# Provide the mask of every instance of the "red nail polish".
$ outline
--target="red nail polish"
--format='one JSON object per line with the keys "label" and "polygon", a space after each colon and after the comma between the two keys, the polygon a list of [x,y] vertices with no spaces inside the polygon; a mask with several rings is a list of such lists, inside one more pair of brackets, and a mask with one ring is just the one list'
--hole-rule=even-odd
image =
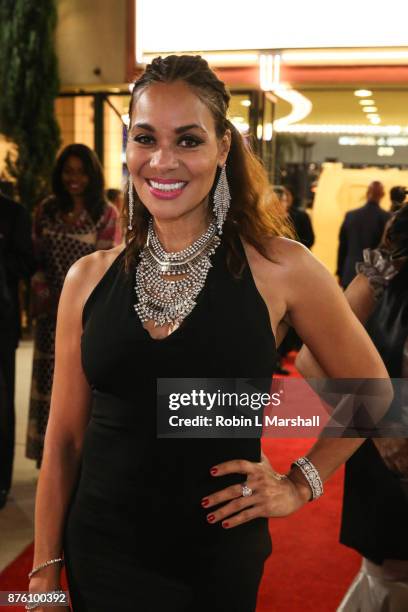
{"label": "red nail polish", "polygon": [[213,514],[211,514],[207,516],[207,521],[211,523],[212,522],[215,520],[215,515]]}
{"label": "red nail polish", "polygon": [[222,523],[222,525],[224,528],[228,528],[229,527],[229,523],[225,521]]}
{"label": "red nail polish", "polygon": [[208,505],[209,504],[209,500],[208,498],[204,498],[201,502],[201,505],[204,507]]}
{"label": "red nail polish", "polygon": [[218,470],[217,468],[212,468],[210,471],[211,474],[213,475],[217,474]]}

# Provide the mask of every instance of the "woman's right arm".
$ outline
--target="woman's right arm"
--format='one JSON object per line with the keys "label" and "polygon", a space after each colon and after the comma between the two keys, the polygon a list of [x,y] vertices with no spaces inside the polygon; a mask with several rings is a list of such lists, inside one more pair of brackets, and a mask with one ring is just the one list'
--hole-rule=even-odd
{"label": "woman's right arm", "polygon": [[[58,310],[55,352],[55,366],[50,411],[44,446],[44,452],[37,490],[35,510],[35,540],[33,568],[48,560],[61,557],[63,533],[67,509],[78,476],[83,440],[89,418],[91,393],[81,365],[80,342],[82,331],[82,312],[84,303],[103,272],[104,252],[99,252],[85,257],[77,261],[68,272],[61,295]],[[53,564],[41,570],[31,578],[28,590],[38,592],[58,588],[61,569],[61,564]]]}

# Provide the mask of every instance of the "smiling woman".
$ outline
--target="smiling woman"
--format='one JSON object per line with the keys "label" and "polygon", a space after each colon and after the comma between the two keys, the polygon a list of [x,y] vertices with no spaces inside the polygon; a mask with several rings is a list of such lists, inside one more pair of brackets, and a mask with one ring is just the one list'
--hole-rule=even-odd
{"label": "smiling woman", "polygon": [[360,440],[321,440],[283,476],[277,474],[261,453],[259,437],[206,439],[158,439],[156,423],[167,416],[157,409],[157,377],[222,379],[251,378],[260,381],[258,390],[268,394],[276,357],[276,342],[292,323],[331,377],[387,377],[379,356],[329,273],[301,245],[284,237],[289,234],[284,211],[274,197],[261,164],[245,146],[239,133],[227,119],[229,92],[200,56],[171,56],[154,60],[134,85],[131,103],[127,160],[129,172],[126,246],[82,258],[68,273],[59,307],[56,360],[51,412],[36,505],[35,570],[29,590],[47,590],[59,586],[59,564],[63,552],[74,612],[148,611],[153,612],[254,612],[264,562],[272,550],[267,519],[292,513],[322,493],[322,483],[361,444]]}
{"label": "smiling woman", "polygon": [[27,457],[36,460],[39,468],[42,458],[45,432],[49,413],[54,362],[54,349],[58,301],[67,271],[76,260],[96,250],[110,248],[119,241],[116,227],[118,215],[114,207],[105,200],[103,170],[95,153],[85,145],[75,144],[66,147],[58,157],[53,172],[53,194],[38,206],[34,215],[34,242],[37,270],[32,280],[32,290],[31,309],[35,321],[34,342],[34,357],[26,451]]}
{"label": "smiling woman", "polygon": [[[226,133],[219,143],[213,125],[213,118],[209,109],[183,81],[177,81],[170,84],[156,83],[143,92],[134,100],[132,114],[137,120],[131,125],[127,150],[127,163],[138,197],[153,216],[164,223],[181,219],[190,211],[193,205],[203,211],[202,203],[208,196],[214,181],[217,164],[221,166],[225,160],[229,149],[230,133]],[[208,219],[203,218],[199,230],[203,229]],[[186,118],[182,125],[178,124],[180,117]],[[162,200],[171,201],[167,207]]]}

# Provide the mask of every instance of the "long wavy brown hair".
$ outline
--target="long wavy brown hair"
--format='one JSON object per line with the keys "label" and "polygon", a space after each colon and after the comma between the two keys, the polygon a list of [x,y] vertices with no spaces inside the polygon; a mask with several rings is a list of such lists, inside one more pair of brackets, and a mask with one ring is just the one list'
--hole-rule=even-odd
{"label": "long wavy brown hair", "polygon": [[[287,220],[285,211],[271,188],[263,165],[244,141],[240,133],[227,118],[230,96],[225,85],[209,67],[207,62],[201,56],[171,55],[163,58],[156,57],[134,84],[129,110],[130,126],[135,103],[145,89],[155,83],[171,83],[181,80],[189,86],[209,109],[214,119],[217,138],[221,139],[227,130],[231,130],[231,145],[226,164],[226,170],[231,196],[231,204],[223,229],[223,235],[227,248],[227,263],[230,271],[236,276],[241,274],[244,264],[234,239],[238,234],[266,257],[265,242],[268,237],[277,236],[293,237],[293,231]],[[126,204],[124,209],[126,252],[125,261],[126,269],[130,268],[146,241],[149,214],[133,187],[134,200],[133,229],[128,231],[128,191],[125,195]],[[219,174],[218,170],[208,201],[211,202]]]}

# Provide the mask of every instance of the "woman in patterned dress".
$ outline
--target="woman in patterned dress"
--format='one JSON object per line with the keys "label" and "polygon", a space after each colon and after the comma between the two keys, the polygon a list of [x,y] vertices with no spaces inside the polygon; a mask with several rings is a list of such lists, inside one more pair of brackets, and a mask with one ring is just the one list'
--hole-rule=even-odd
{"label": "woman in patterned dress", "polygon": [[33,234],[38,270],[33,279],[33,316],[35,320],[34,343],[34,355],[26,449],[26,457],[37,460],[37,468],[41,465],[44,437],[48,419],[54,364],[54,349],[57,309],[59,298],[67,271],[76,260],[99,249],[109,249],[120,242],[120,233],[117,210],[105,200],[103,170],[94,152],[83,144],[71,144],[64,149],[57,160],[53,175],[53,195],[40,204],[34,216]]}

